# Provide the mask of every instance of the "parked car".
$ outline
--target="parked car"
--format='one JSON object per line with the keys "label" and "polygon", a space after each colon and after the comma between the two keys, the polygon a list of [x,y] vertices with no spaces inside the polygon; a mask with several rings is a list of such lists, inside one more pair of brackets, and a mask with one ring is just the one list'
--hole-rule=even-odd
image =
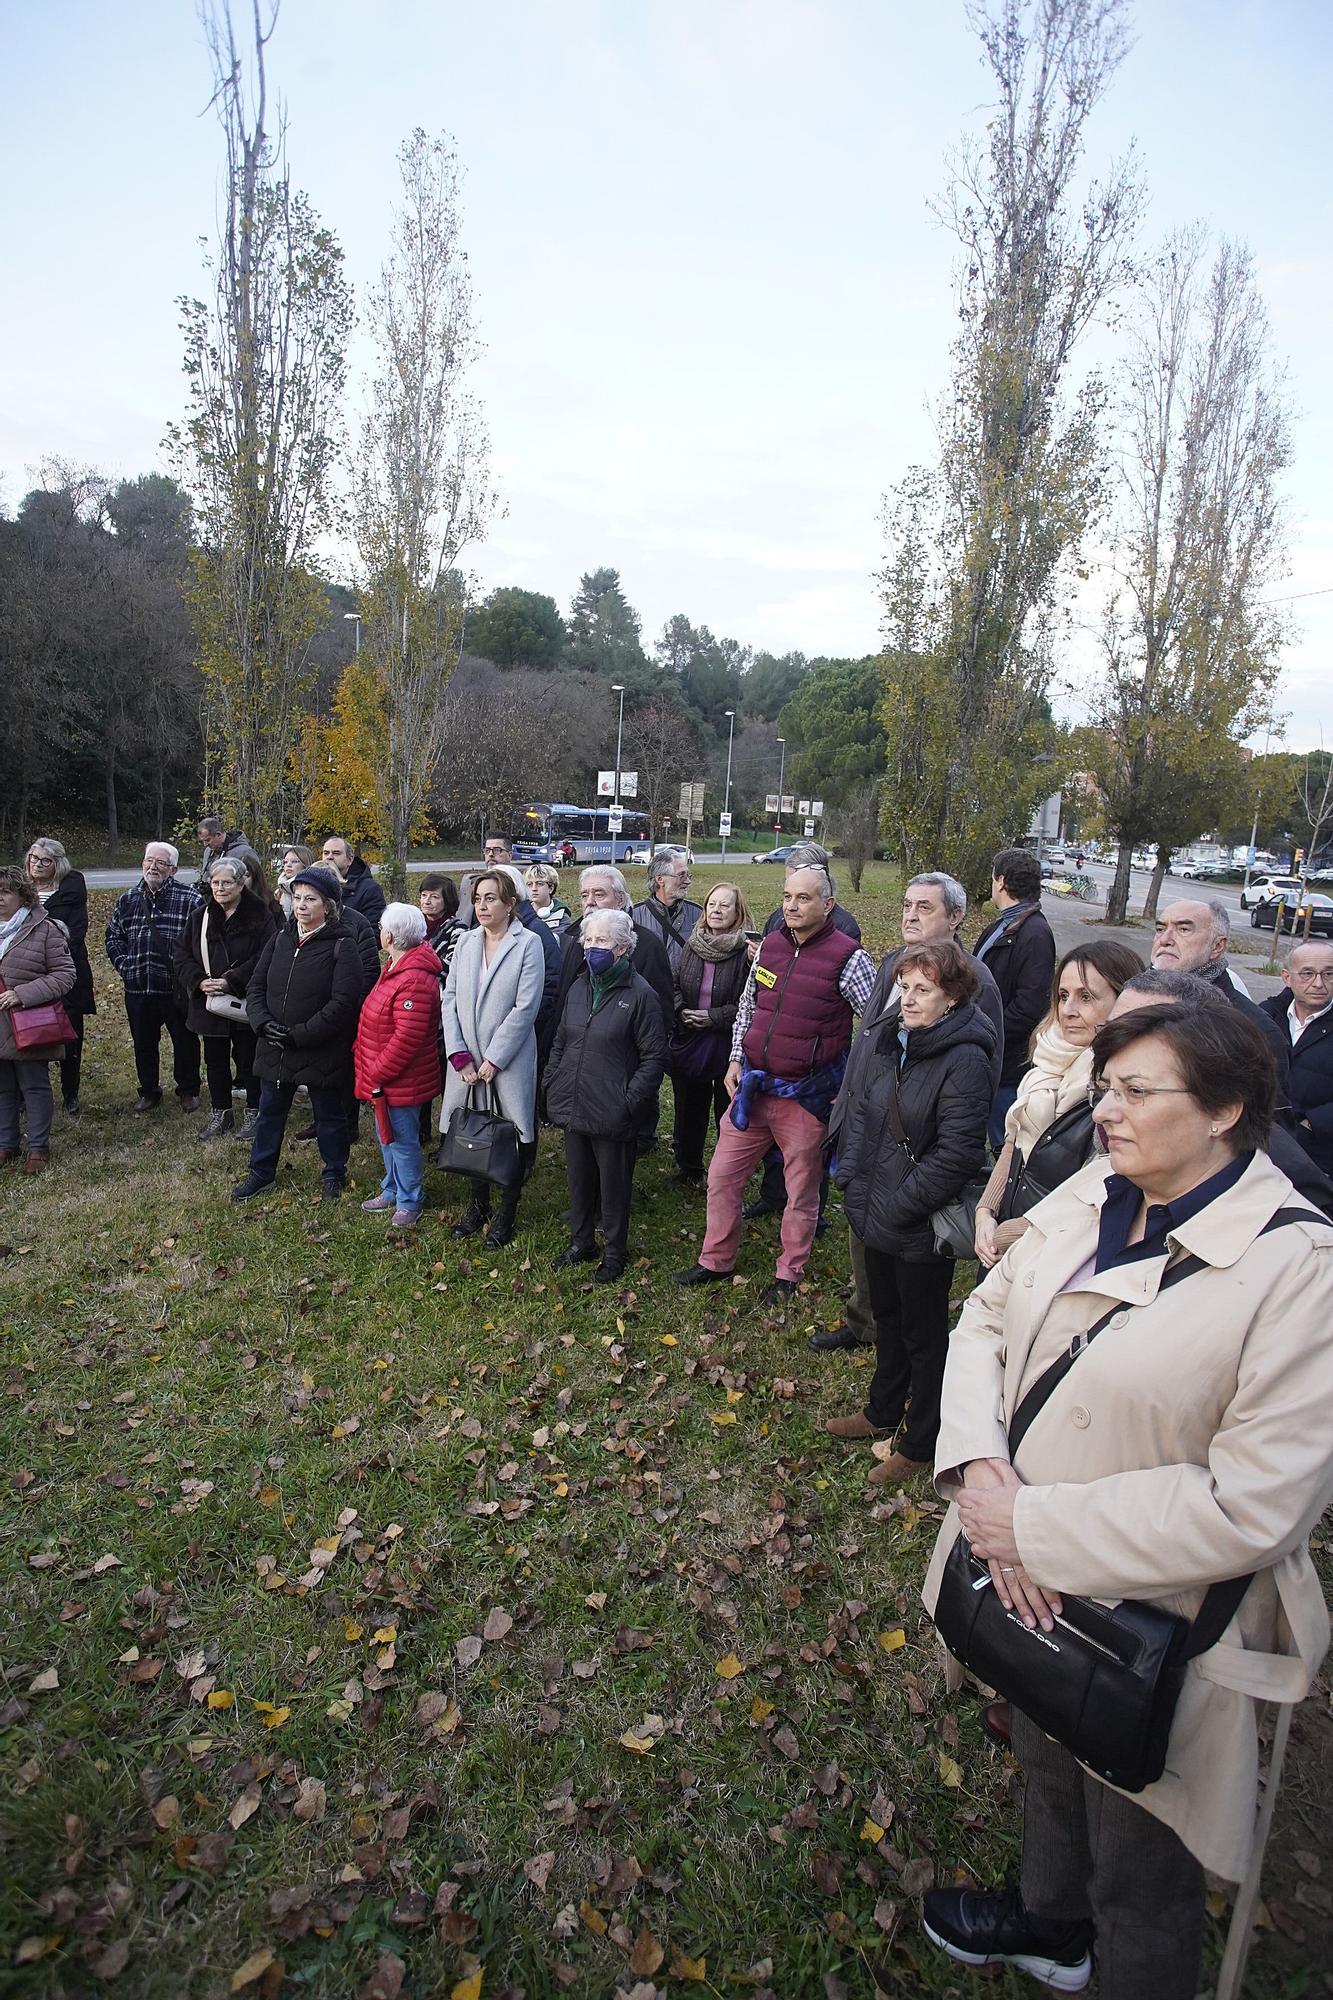
{"label": "parked car", "polygon": [[1310,935],[1323,934],[1333,938],[1333,897],[1308,892],[1305,896],[1288,902],[1278,895],[1254,908],[1251,917],[1252,928],[1276,928],[1280,911],[1287,935],[1304,934],[1308,913]]}
{"label": "parked car", "polygon": [[792,844],[778,846],[764,854],[756,854],[751,857],[753,863],[764,863],[785,864],[792,851]]}
{"label": "parked car", "polygon": [[1299,879],[1291,876],[1268,875],[1252,879],[1247,890],[1243,888],[1239,900],[1241,910],[1259,907],[1276,898],[1283,897],[1289,902],[1300,895],[1301,887]]}

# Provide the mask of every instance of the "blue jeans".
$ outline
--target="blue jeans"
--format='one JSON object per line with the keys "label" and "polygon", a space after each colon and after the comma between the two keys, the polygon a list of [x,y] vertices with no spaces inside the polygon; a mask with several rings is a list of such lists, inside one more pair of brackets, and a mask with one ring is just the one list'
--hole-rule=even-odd
{"label": "blue jeans", "polygon": [[[310,1087],[309,1093],[324,1181],[341,1186],[345,1179],[349,1150],[349,1136],[343,1092],[340,1087]],[[288,1116],[298,1087],[295,1083],[263,1081],[250,1161],[251,1172],[268,1182],[275,1178]]]}
{"label": "blue jeans", "polygon": [[997,1159],[1005,1143],[1004,1127],[1007,1113],[1014,1103],[1018,1093],[1018,1085],[1002,1085],[997,1089],[987,1126],[987,1138],[993,1154]]}
{"label": "blue jeans", "polygon": [[397,1208],[419,1213],[424,1205],[423,1151],[419,1132],[420,1106],[385,1106],[393,1137],[387,1142],[381,1135],[380,1142],[385,1170],[380,1193],[394,1199]]}

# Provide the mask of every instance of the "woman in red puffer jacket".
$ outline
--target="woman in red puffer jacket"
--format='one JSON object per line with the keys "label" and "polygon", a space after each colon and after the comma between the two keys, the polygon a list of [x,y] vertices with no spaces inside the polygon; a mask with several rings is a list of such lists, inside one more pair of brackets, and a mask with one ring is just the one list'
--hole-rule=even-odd
{"label": "woman in red puffer jacket", "polygon": [[361,1204],[370,1213],[392,1211],[392,1225],[400,1229],[415,1226],[424,1203],[423,1154],[419,1131],[419,1110],[441,1090],[439,1043],[441,1012],[441,967],[436,953],[425,943],[426,925],[421,910],[403,903],[389,903],[380,917],[380,942],[389,959],[363,1004],[353,1052],[356,1096],[372,1105],[385,1168],[380,1194]]}

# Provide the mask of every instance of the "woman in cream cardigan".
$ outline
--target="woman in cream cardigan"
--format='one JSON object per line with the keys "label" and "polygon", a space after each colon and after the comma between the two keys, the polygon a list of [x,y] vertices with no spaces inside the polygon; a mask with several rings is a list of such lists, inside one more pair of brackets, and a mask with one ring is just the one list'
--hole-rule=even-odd
{"label": "woman in cream cardigan", "polygon": [[1139,954],[1115,940],[1095,940],[1067,952],[1055,968],[1050,1009],[1033,1036],[1030,1067],[1019,1084],[1017,1099],[1005,1118],[1005,1142],[976,1210],[975,1248],[980,1262],[991,1268],[1028,1226],[1025,1214],[1008,1217],[1006,1198],[1038,1143],[1060,1119],[1069,1118],[1066,1134],[1071,1144],[1061,1152],[1068,1173],[1070,1153],[1080,1154],[1071,1165],[1082,1165],[1091,1149],[1092,1125],[1086,1094],[1091,1077],[1091,1044],[1127,980],[1145,969]]}
{"label": "woman in cream cardigan", "polygon": [[[1305,1695],[1329,1644],[1329,1619],[1306,1543],[1333,1494],[1333,1229],[1273,1164],[1265,1149],[1275,1096],[1274,1064],[1263,1036],[1236,1009],[1179,1003],[1134,1009],[1106,1025],[1093,1045],[1097,1121],[1108,1150],[1035,1207],[1026,1233],[968,1300],[950,1342],[934,1477],[949,1506],[925,1584],[926,1609],[934,1613],[946,1558],[961,1529],[1011,1616],[1055,1641],[1065,1594],[1143,1602],[1192,1620],[1212,1583],[1249,1580],[1221,1640],[1188,1661],[1160,1777],[1132,1796],[1103,1782],[1024,1714],[1023,1688],[1013,1686],[1013,1750],[1026,1775],[1020,1883],[1008,1895],[948,1887],[925,1897],[926,1934],[964,1964],[1015,1963],[1055,1990],[1081,1991],[1096,1944],[1100,2000],[1193,2000],[1199,1979],[1206,1869],[1232,1882],[1245,1877],[1256,1829],[1259,1702],[1295,1703]],[[1022,1399],[1053,1363],[1077,1353],[1010,1456],[1009,1432]],[[1033,1703],[1046,1654],[1033,1645]]]}

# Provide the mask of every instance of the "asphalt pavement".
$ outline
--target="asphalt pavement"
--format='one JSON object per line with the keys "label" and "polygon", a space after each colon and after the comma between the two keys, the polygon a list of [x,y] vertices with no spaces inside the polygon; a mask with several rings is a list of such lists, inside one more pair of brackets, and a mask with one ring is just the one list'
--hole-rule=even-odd
{"label": "asphalt pavement", "polygon": [[[1140,915],[1151,877],[1149,871],[1132,871],[1129,920],[1124,926],[1108,926],[1104,920],[1106,897],[1114,872],[1113,867],[1086,863],[1084,872],[1096,883],[1100,897],[1096,905],[1045,891],[1042,905],[1062,954],[1085,937],[1117,938],[1147,958],[1151,948],[1151,931]],[[1221,901],[1233,920],[1229,958],[1256,1001],[1283,989],[1282,978],[1257,971],[1257,965],[1269,958],[1272,948],[1271,931],[1252,928],[1250,915],[1239,908],[1240,886],[1190,881],[1168,874],[1162,885],[1159,909],[1176,900]]]}

